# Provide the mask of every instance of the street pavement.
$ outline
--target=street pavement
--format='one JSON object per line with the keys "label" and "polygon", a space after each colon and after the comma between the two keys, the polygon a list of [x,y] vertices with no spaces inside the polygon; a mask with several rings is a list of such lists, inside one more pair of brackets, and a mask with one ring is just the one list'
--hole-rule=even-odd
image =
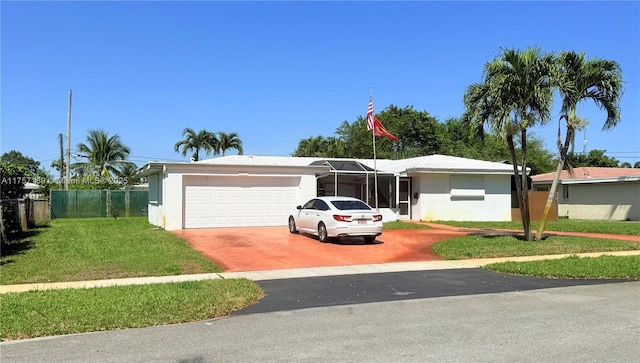
{"label": "street pavement", "polygon": [[258,280],[266,295],[258,304],[223,318],[192,323],[12,341],[0,343],[0,362],[327,362],[637,362],[640,355],[640,281],[549,279],[506,275],[473,268],[461,269],[404,271]]}

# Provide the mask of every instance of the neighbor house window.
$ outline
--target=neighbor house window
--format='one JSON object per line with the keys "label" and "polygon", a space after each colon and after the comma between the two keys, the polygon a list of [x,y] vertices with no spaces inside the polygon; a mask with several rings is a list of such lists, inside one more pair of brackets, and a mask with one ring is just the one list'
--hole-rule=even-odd
{"label": "neighbor house window", "polygon": [[485,194],[484,176],[480,175],[450,175],[450,194],[451,200],[484,200]]}
{"label": "neighbor house window", "polygon": [[568,185],[564,185],[563,188],[563,198],[564,200],[568,200],[569,198],[569,187]]}

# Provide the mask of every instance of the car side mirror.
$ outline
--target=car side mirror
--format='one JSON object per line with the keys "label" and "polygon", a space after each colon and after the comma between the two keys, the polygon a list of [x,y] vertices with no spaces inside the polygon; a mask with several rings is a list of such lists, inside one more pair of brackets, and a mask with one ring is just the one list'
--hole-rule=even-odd
{"label": "car side mirror", "polygon": [[302,208],[301,204],[300,206],[299,204],[296,208],[296,209],[301,210]]}

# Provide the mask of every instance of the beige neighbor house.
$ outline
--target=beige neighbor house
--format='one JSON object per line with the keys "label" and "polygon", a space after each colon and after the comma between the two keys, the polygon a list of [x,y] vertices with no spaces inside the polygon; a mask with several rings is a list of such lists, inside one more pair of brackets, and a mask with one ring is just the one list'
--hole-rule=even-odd
{"label": "beige neighbor house", "polygon": [[[572,175],[566,170],[562,172],[557,191],[558,216],[573,219],[602,220],[627,220],[636,221],[640,220],[640,169],[630,168],[580,167],[573,169]],[[548,191],[552,183],[555,173],[549,173],[532,176],[532,190],[537,191]]]}
{"label": "beige neighbor house", "polygon": [[286,226],[288,217],[296,207],[317,196],[336,195],[357,197],[378,208],[384,221],[403,220],[511,221],[511,181],[513,166],[506,164],[439,155],[432,155],[401,160],[343,159],[232,155],[195,162],[149,162],[140,169],[141,175],[149,179],[149,202],[148,217],[151,224],[170,230],[197,228],[257,226]]}

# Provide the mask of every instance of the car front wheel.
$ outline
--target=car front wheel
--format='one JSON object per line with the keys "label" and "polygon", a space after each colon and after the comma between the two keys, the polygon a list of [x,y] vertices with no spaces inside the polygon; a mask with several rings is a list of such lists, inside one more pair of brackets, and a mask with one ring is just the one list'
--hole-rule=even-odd
{"label": "car front wheel", "polygon": [[289,218],[288,224],[289,232],[292,234],[297,234],[298,232],[298,230],[296,228],[296,226],[294,218],[291,215]]}
{"label": "car front wheel", "polygon": [[328,236],[326,226],[325,227],[324,223],[319,223],[318,228],[318,238],[320,242],[327,242],[328,240]]}

